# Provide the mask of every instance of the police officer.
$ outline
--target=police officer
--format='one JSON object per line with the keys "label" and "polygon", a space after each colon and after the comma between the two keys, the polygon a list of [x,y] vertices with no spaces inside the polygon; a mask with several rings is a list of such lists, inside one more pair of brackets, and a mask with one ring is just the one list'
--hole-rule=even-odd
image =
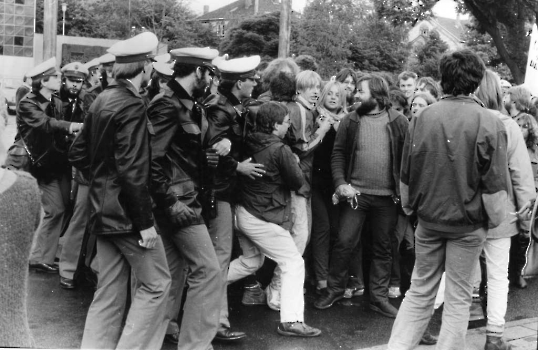
{"label": "police officer", "polygon": [[[149,81],[152,69],[152,51],[157,47],[158,39],[153,33],[145,32],[130,39],[116,43],[108,51],[116,56],[113,72],[116,80],[96,98],[88,113],[83,131],[73,144],[70,153],[70,161],[90,179],[89,196],[90,206],[89,231],[97,237],[97,255],[99,274],[97,289],[87,316],[81,348],[154,349],[161,347],[166,328],[164,318],[170,285],[170,278],[162,241],[155,228],[152,212],[152,203],[148,186],[150,178],[150,157],[149,136],[145,105],[138,92],[141,85]],[[131,271],[140,284],[131,294],[131,304],[124,321],[124,313]]]}
{"label": "police officer", "polygon": [[[80,172],[76,170],[75,175],[76,186],[72,189],[72,197],[76,198],[71,219],[62,239],[62,248],[59,263],[60,284],[63,289],[71,289],[75,288],[74,275],[76,271],[89,212],[88,207],[88,180],[84,178]],[[61,69],[63,75],[62,82],[62,87],[60,91],[60,97],[62,101],[63,114],[65,119],[82,123],[90,105],[85,105],[84,101],[87,94],[82,88],[83,83],[89,75],[87,68],[80,62],[73,62],[68,64]]]}
{"label": "police officer", "polygon": [[32,78],[32,91],[25,96],[20,102],[17,109],[17,126],[18,132],[14,141],[22,143],[28,154],[32,163],[31,172],[37,180],[42,194],[42,204],[45,214],[35,236],[33,247],[30,257],[30,268],[39,272],[57,273],[58,269],[54,262],[58,246],[58,241],[66,220],[66,208],[69,202],[69,198],[71,171],[67,158],[66,150],[63,144],[65,138],[78,132],[82,127],[82,123],[72,122],[64,120],[61,109],[61,100],[54,94],[60,90],[61,76],[56,67],[56,58],[53,57],[37,66],[26,74]]}
{"label": "police officer", "polygon": [[225,288],[216,254],[214,249],[203,217],[199,195],[203,174],[218,164],[219,156],[215,150],[203,148],[203,124],[207,125],[205,110],[196,100],[201,97],[210,80],[211,60],[219,54],[217,50],[206,48],[184,48],[170,51],[176,59],[173,76],[168,85],[168,89],[154,99],[148,109],[148,116],[155,132],[152,138],[152,181],[151,188],[154,201],[156,205],[155,214],[159,226],[161,230],[172,281],[170,296],[168,317],[172,320],[176,319],[180,307],[182,292],[186,279],[189,286],[186,297],[183,318],[180,331],[172,329],[175,325],[171,323],[168,333],[172,335],[171,341],[178,343],[178,349],[209,349],[217,331],[219,323],[220,300]]}
{"label": "police officer", "polygon": [[[221,77],[218,89],[218,96],[208,108],[208,119],[209,123],[206,140],[206,146],[216,148],[227,147],[229,154],[221,158],[217,170],[214,188],[217,205],[217,216],[212,218],[209,222],[209,230],[219,261],[223,278],[226,282],[231,257],[233,232],[232,215],[233,196],[235,185],[236,173],[251,177],[251,178],[263,176],[264,172],[262,164],[251,163],[249,159],[242,161],[242,147],[244,135],[246,129],[245,108],[242,102],[250,97],[259,77],[256,73],[256,69],[260,62],[260,56],[253,56],[244,58],[229,60],[222,59],[216,64]],[[228,341],[238,340],[246,336],[241,332],[231,332],[228,317],[227,293],[222,294],[220,324],[217,339]],[[229,139],[232,143],[227,143]]]}

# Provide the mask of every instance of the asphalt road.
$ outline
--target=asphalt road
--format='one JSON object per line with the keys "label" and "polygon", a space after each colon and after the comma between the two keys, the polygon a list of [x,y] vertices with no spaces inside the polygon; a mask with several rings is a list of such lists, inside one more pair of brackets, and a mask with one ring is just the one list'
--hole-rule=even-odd
{"label": "asphalt road", "polygon": [[[270,350],[329,349],[359,349],[387,343],[389,338],[393,320],[379,315],[368,310],[368,296],[357,297],[348,301],[341,301],[328,310],[317,310],[312,305],[316,294],[309,288],[306,295],[306,322],[321,329],[323,333],[320,337],[307,339],[283,337],[276,333],[276,327],[279,320],[279,314],[264,306],[243,306],[240,302],[242,289],[232,284],[229,288],[230,296],[230,320],[233,328],[247,333],[248,337],[239,343],[229,344],[214,342],[215,349],[266,349]],[[91,302],[93,293],[92,288],[85,287],[74,290],[65,290],[59,287],[58,275],[30,272],[28,300],[30,326],[38,348],[79,348],[82,336],[87,310]],[[538,289],[538,279],[530,279],[526,290],[510,289],[507,322],[538,316],[538,304],[536,300]],[[437,310],[433,318],[432,329],[434,334],[438,333],[440,325],[441,311]],[[485,321],[470,322],[470,328],[485,326]],[[174,345],[164,344],[162,349],[170,350],[177,349]],[[402,299],[393,299],[394,304],[398,306]]]}

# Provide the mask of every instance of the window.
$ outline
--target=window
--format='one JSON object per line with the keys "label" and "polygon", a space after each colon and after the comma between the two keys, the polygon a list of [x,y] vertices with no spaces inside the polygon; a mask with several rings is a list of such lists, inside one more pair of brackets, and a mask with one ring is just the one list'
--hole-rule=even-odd
{"label": "window", "polygon": [[20,36],[15,36],[14,39],[14,45],[19,46],[23,46],[24,42],[24,37]]}

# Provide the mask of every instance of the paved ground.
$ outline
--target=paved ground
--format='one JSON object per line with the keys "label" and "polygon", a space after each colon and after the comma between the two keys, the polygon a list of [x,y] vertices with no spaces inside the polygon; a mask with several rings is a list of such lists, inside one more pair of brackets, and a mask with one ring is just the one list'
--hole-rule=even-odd
{"label": "paved ground", "polygon": [[[321,328],[323,332],[322,337],[309,339],[280,337],[275,331],[279,318],[279,314],[264,306],[253,306],[247,307],[240,304],[241,288],[232,285],[229,289],[230,293],[230,318],[233,328],[248,332],[248,338],[237,344],[214,343],[215,349],[265,349],[269,350],[330,349],[352,350],[357,349],[385,349],[385,345],[388,341],[393,320],[379,315],[368,310],[368,296],[357,297],[349,301],[339,302],[328,310],[317,310],[313,308],[315,293],[309,289],[306,296],[306,321],[314,326]],[[37,345],[41,348],[79,348],[87,310],[91,302],[93,293],[92,288],[80,288],[76,290],[65,290],[60,288],[57,275],[50,275],[31,272],[29,284],[29,312],[30,326]],[[530,279],[526,290],[511,289],[507,315],[508,324],[506,334],[514,346],[514,350],[524,350],[537,349],[536,344],[538,305],[535,298],[538,293],[538,279]],[[467,350],[482,350],[485,342],[485,320],[470,322],[469,326]],[[439,334],[441,311],[437,310],[432,320],[432,334]],[[170,344],[164,344],[162,350],[172,350],[177,348]],[[399,305],[401,299],[395,299],[394,304]]]}

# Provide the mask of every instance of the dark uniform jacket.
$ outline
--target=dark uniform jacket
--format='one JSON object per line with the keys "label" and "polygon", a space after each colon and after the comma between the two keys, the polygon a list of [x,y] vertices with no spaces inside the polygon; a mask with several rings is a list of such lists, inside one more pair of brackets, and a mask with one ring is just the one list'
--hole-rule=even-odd
{"label": "dark uniform jacket", "polygon": [[149,133],[151,129],[147,119],[145,107],[141,97],[132,84],[126,80],[120,79],[106,88],[96,99],[89,110],[83,130],[73,144],[69,153],[69,160],[90,179],[90,209],[89,228],[92,233],[98,235],[111,235],[137,233],[154,225],[151,197],[149,191],[150,161]]}
{"label": "dark uniform jacket", "polygon": [[39,93],[30,92],[21,100],[17,108],[17,127],[18,133],[15,139],[16,143],[20,143],[23,148],[25,144],[33,164],[31,168],[32,174],[38,179],[42,181],[48,182],[69,169],[69,164],[67,158],[67,151],[65,140],[69,133],[70,126],[71,122],[63,120],[61,105],[61,101],[56,95],[52,95],[51,102]]}
{"label": "dark uniform jacket", "polygon": [[251,179],[247,177],[242,177],[240,186],[241,190],[240,203],[248,212],[259,219],[280,225],[286,229],[290,228],[292,223],[291,210],[291,191],[295,191],[303,186],[305,179],[303,173],[296,160],[289,146],[285,145],[277,135],[255,132],[247,135],[245,148],[246,154],[253,159],[253,162],[264,164],[266,172],[262,178]]}
{"label": "dark uniform jacket", "polygon": [[211,146],[224,138],[230,139],[232,145],[230,153],[226,156],[220,157],[215,184],[216,197],[220,200],[226,201],[230,201],[231,194],[236,182],[236,171],[238,162],[246,158],[243,154],[242,147],[245,133],[246,123],[243,114],[244,108],[241,102],[232,94],[224,95],[220,94],[218,99],[214,99],[212,104],[207,106],[207,114],[209,124],[205,142],[206,146]]}
{"label": "dark uniform jacket", "polygon": [[204,222],[201,213],[202,209],[198,197],[201,185],[202,167],[205,163],[202,147],[202,133],[201,129],[202,121],[206,119],[204,109],[198,105],[176,80],[172,79],[168,84],[169,88],[155,97],[148,108],[148,116],[155,132],[151,140],[152,157],[151,162],[151,194],[157,206],[155,213],[160,227],[170,224],[181,226],[200,224]]}

